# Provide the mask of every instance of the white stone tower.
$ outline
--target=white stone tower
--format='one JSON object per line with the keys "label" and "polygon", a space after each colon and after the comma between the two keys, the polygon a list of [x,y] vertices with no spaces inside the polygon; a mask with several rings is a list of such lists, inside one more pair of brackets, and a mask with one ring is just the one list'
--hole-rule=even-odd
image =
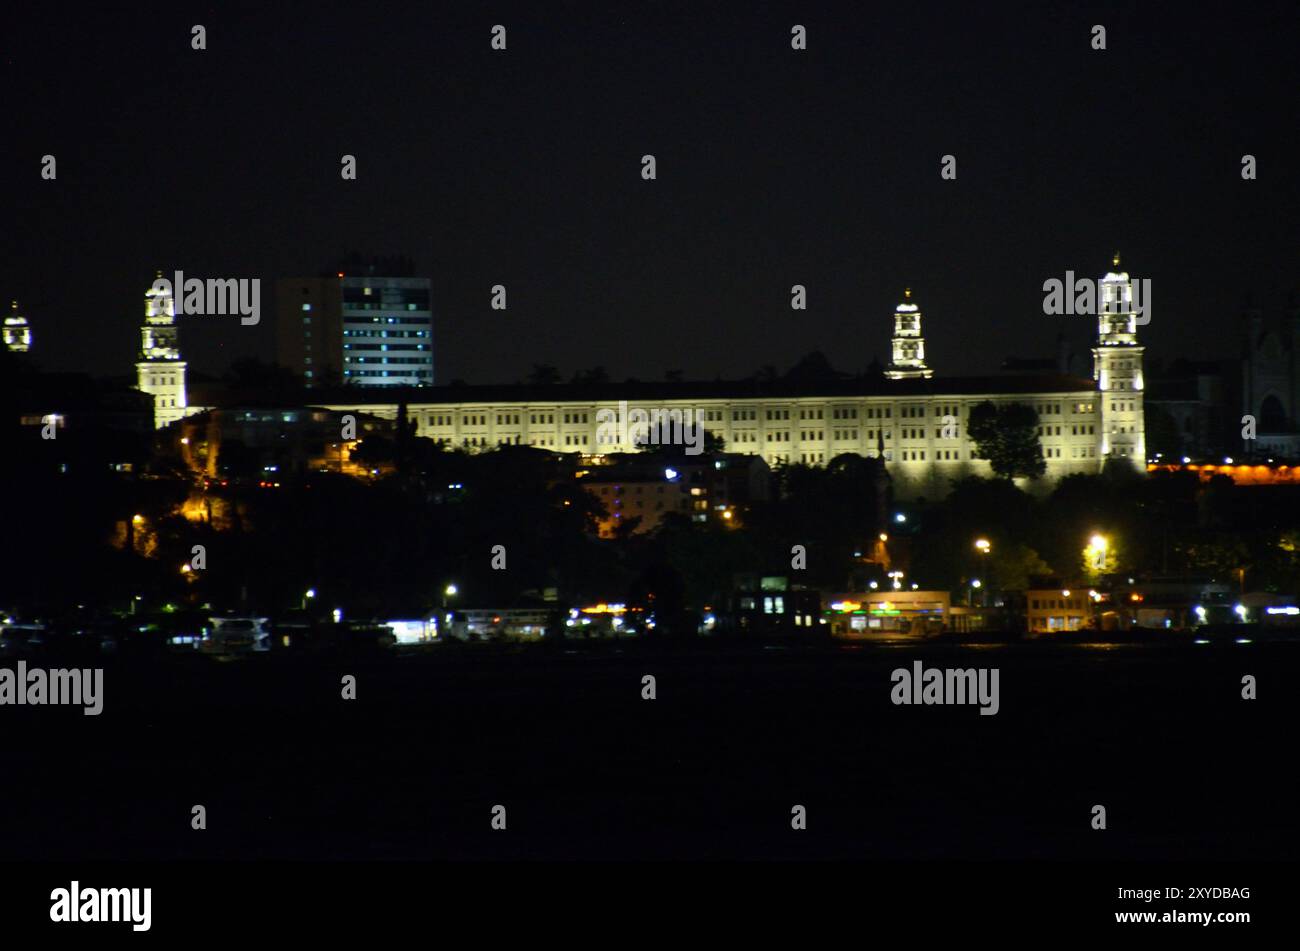
{"label": "white stone tower", "polygon": [[180,359],[174,301],[172,292],[161,293],[156,283],[145,294],[146,317],[142,330],[142,344],[139,361],[136,365],[138,372],[138,389],[155,397],[155,428],[161,428],[187,415],[187,406],[185,382],[186,363]]}
{"label": "white stone tower", "polygon": [[1145,471],[1146,460],[1143,410],[1144,382],[1142,363],[1143,347],[1138,344],[1132,281],[1128,273],[1120,270],[1120,254],[1116,252],[1112,260],[1112,270],[1101,279],[1097,303],[1099,326],[1097,344],[1093,349],[1095,379],[1101,404],[1099,416],[1102,428],[1100,443],[1103,463],[1107,458],[1127,462],[1140,471]]}
{"label": "white stone tower", "polygon": [[26,353],[30,351],[32,340],[31,329],[26,318],[19,313],[18,301],[12,301],[11,306],[11,314],[5,318],[3,328],[3,337],[5,346],[12,352],[21,353]]}
{"label": "white stone tower", "polygon": [[897,305],[894,316],[895,325],[892,341],[892,357],[890,365],[884,371],[886,378],[893,380],[916,378],[930,379],[934,372],[925,365],[924,339],[921,329],[922,315],[917,305],[912,302],[912,289],[906,288],[903,302]]}

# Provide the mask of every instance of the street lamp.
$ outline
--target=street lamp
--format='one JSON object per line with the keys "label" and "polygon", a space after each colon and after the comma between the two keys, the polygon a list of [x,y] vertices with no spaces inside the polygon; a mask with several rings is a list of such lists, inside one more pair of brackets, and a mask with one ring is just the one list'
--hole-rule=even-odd
{"label": "street lamp", "polygon": [[458,594],[458,587],[453,583],[449,583],[445,588],[443,594],[443,598],[442,605],[445,612],[448,606],[448,599]]}
{"label": "street lamp", "polygon": [[1098,572],[1105,567],[1106,555],[1109,545],[1108,539],[1100,533],[1095,533],[1090,537],[1088,546],[1084,552],[1089,556],[1092,568]]}
{"label": "street lamp", "polygon": [[[981,557],[980,564],[984,566],[981,570],[987,572],[987,557],[991,551],[991,542],[985,537],[979,537],[974,542],[974,547]],[[983,605],[987,605],[987,596],[982,591],[981,596]],[[973,606],[973,590],[968,600],[969,606]],[[972,583],[972,588],[980,588],[981,586],[977,580]]]}
{"label": "street lamp", "polygon": [[302,610],[306,611],[308,606],[307,601],[316,597],[316,592],[314,588],[309,588],[304,594],[302,602]]}

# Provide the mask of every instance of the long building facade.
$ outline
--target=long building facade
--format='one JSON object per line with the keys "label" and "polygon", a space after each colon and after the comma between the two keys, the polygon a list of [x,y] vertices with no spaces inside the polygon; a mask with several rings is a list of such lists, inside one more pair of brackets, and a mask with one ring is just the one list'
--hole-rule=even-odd
{"label": "long building facade", "polygon": [[982,402],[1029,405],[1037,412],[1046,475],[1025,487],[1048,489],[1066,474],[1097,474],[1109,458],[1145,472],[1142,357],[1130,276],[1118,270],[1118,255],[1113,270],[1102,278],[1092,380],[1074,376],[936,377],[925,363],[920,311],[909,293],[895,311],[894,363],[881,378],[811,383],[791,381],[456,387],[414,389],[398,400],[358,392],[320,403],[327,408],[395,418],[403,404],[419,435],[471,450],[523,444],[558,452],[592,454],[633,450],[634,428],[622,424],[633,411],[679,413],[724,440],[728,452],[761,455],[769,465],[796,463],[822,465],[843,452],[885,458],[897,498],[945,495],[954,478],[991,475],[988,461],[975,458],[975,446],[965,432],[971,408]]}

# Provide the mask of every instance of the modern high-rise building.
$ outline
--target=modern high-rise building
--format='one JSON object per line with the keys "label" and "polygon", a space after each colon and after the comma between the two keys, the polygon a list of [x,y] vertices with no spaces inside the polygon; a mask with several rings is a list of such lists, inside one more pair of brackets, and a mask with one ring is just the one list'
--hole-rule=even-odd
{"label": "modern high-rise building", "polygon": [[18,301],[12,301],[11,306],[11,314],[5,318],[3,328],[4,344],[10,352],[25,353],[30,350],[32,342],[32,335],[28,321],[19,311]]}
{"label": "modern high-rise building", "polygon": [[340,271],[329,277],[280,279],[277,283],[277,362],[299,374],[308,386],[347,384],[362,386],[429,386],[434,383],[432,327],[431,286],[428,278],[380,276],[374,267],[365,267],[362,274]]}

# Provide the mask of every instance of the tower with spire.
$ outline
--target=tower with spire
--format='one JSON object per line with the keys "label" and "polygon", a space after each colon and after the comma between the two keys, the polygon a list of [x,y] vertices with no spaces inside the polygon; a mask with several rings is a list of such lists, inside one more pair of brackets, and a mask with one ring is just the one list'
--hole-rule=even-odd
{"label": "tower with spire", "polygon": [[11,302],[11,313],[4,319],[3,332],[4,344],[9,351],[17,353],[28,353],[32,343],[32,335],[28,321],[20,312],[17,300]]}
{"label": "tower with spire", "polygon": [[175,316],[173,291],[162,291],[156,282],[145,294],[145,321],[142,327],[142,346],[136,367],[138,372],[138,389],[153,396],[155,409],[154,416],[156,428],[161,428],[188,415],[185,383],[186,363],[181,360]]}
{"label": "tower with spire", "polygon": [[1133,282],[1128,273],[1121,270],[1120,255],[1117,251],[1112,258],[1112,269],[1100,280],[1098,300],[1098,339],[1093,349],[1094,373],[1100,405],[1102,458],[1126,462],[1140,470],[1145,470],[1144,383],[1142,360],[1144,348],[1138,344]]}
{"label": "tower with spire", "polygon": [[894,329],[892,341],[892,360],[883,373],[887,379],[895,380],[919,378],[930,379],[934,372],[925,365],[925,350],[921,327],[922,315],[918,306],[912,301],[912,288],[906,288],[903,301],[896,306],[894,316]]}

